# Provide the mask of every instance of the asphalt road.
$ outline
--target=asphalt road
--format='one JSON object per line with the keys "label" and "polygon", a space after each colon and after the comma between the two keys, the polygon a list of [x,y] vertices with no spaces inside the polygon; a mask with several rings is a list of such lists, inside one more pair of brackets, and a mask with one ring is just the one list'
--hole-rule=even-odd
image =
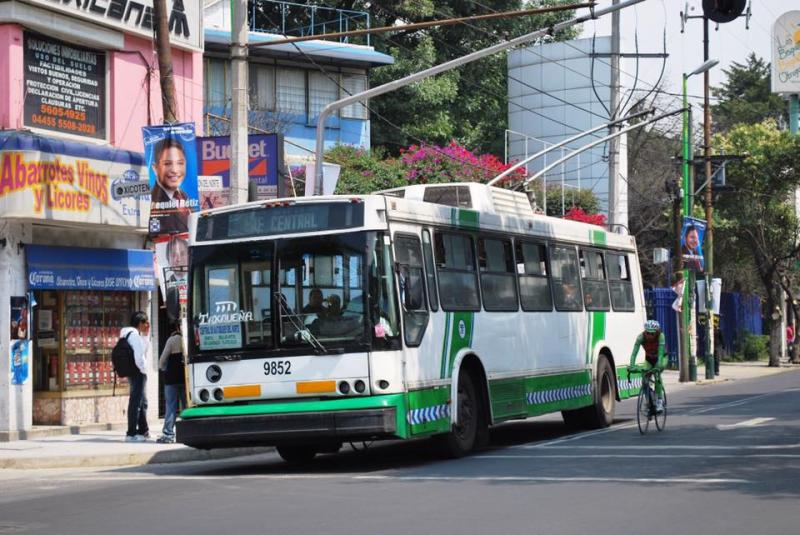
{"label": "asphalt road", "polygon": [[398,533],[591,534],[799,534],[800,524],[800,369],[757,379],[687,388],[671,393],[667,430],[640,436],[634,420],[635,401],[626,401],[617,407],[617,420],[611,428],[595,432],[569,433],[556,415],[493,428],[491,447],[469,458],[445,461],[437,458],[429,441],[373,444],[368,450],[322,456],[305,468],[292,468],[273,454],[223,461],[115,469],[0,471],[0,533],[79,535],[178,534],[393,534]]}

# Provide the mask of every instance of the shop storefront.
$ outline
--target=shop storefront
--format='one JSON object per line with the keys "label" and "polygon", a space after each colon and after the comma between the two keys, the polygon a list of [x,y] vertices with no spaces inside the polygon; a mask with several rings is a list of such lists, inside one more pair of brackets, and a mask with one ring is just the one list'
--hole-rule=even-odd
{"label": "shop storefront", "polygon": [[75,141],[65,141],[26,132],[0,132],[0,210],[2,258],[10,268],[0,276],[0,302],[11,302],[9,331],[11,368],[18,370],[10,389],[10,400],[32,425],[75,425],[122,422],[126,420],[127,386],[124,381],[115,386],[110,354],[122,327],[127,325],[133,311],[143,310],[152,315],[156,284],[153,252],[147,248],[148,189],[138,187],[146,174],[142,154]]}
{"label": "shop storefront", "polygon": [[86,423],[119,421],[125,411],[127,384],[123,378],[115,383],[110,353],[118,338],[121,328],[127,325],[132,314],[156,287],[152,252],[147,250],[72,248],[31,245],[26,247],[27,276],[32,303],[31,342],[31,360],[33,391],[33,425],[77,425]]}

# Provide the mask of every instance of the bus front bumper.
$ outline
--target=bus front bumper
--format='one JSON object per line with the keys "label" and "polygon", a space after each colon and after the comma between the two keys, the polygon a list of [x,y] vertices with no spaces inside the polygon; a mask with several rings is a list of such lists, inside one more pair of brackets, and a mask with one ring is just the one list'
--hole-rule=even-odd
{"label": "bus front bumper", "polygon": [[203,449],[250,446],[263,446],[287,444],[319,444],[372,439],[397,438],[397,415],[395,406],[375,408],[348,410],[274,414],[258,414],[227,416],[212,416],[179,420],[176,425],[176,441],[192,447]]}

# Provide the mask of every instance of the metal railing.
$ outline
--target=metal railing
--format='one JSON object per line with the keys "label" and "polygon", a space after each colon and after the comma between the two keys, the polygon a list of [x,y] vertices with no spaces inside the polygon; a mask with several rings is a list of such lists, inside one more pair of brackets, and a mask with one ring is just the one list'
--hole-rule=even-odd
{"label": "metal railing", "polygon": [[[331,8],[319,5],[312,5],[274,0],[253,0],[250,10],[249,25],[251,31],[278,34],[291,37],[296,36],[321,36],[327,33],[340,32],[370,28],[370,15],[366,12]],[[355,37],[342,37],[336,40],[343,43],[361,44],[370,45],[370,35]]]}

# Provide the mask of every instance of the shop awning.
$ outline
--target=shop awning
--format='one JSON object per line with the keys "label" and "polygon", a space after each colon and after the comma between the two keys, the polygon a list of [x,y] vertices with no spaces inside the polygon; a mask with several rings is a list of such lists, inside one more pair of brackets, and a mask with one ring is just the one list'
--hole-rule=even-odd
{"label": "shop awning", "polygon": [[133,249],[106,249],[25,245],[26,252],[29,290],[91,290],[114,291],[146,291],[155,290],[156,286],[152,251]]}

